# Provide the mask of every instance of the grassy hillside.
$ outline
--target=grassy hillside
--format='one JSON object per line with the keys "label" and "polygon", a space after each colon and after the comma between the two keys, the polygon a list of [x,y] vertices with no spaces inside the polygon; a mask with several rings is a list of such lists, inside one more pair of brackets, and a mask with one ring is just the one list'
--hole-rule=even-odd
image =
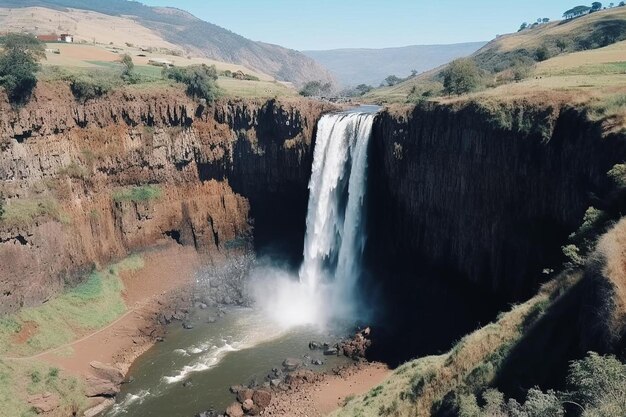
{"label": "grassy hillside", "polygon": [[329,69],[342,85],[351,86],[362,84],[377,86],[389,75],[395,75],[401,77],[408,77],[413,69],[419,73],[427,71],[449,62],[457,58],[470,55],[484,46],[485,42],[466,43],[445,45],[418,45],[394,48],[374,49],[343,49],[320,51],[304,51],[304,53]]}
{"label": "grassy hillside", "polygon": [[[619,7],[594,13],[572,20],[555,22],[541,25],[515,33],[498,37],[471,56],[471,60],[481,73],[481,84],[470,96],[476,97],[484,95],[505,98],[547,94],[552,97],[565,96],[569,99],[588,100],[602,99],[607,95],[621,94],[626,81],[623,63],[626,59],[626,7]],[[441,67],[428,73],[409,79],[395,86],[378,89],[368,94],[367,99],[377,102],[413,102],[436,99],[450,100],[443,88],[443,72],[446,67]]]}
{"label": "grassy hillside", "polygon": [[[0,8],[21,8],[37,6],[55,10],[57,15],[67,12],[67,8],[86,10],[120,18],[129,21],[135,20],[143,28],[141,32],[148,30],[160,37],[162,41],[174,45],[188,54],[197,55],[215,60],[238,64],[267,73],[280,80],[299,84],[312,80],[332,81],[332,77],[327,71],[313,60],[299,52],[274,45],[253,41],[213,24],[204,21],[184,11],[171,8],[148,7],[138,2],[122,0],[92,1],[84,0],[0,0]],[[74,33],[77,25],[73,24],[60,26],[58,30]],[[22,25],[24,31],[36,31],[36,25],[27,23]],[[127,38],[127,42],[136,42],[134,35]],[[58,17],[52,20],[58,23]],[[100,42],[110,42],[105,39]],[[126,16],[134,17],[129,20]],[[122,25],[131,25],[129,22]]]}

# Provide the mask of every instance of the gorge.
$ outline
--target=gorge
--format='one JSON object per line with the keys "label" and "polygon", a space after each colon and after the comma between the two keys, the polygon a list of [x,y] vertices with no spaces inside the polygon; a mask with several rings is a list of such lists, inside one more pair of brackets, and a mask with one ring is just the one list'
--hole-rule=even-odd
{"label": "gorge", "polygon": [[[613,217],[618,213],[622,196],[606,173],[626,159],[623,135],[609,131],[582,109],[561,103],[509,102],[489,106],[470,101],[463,103],[435,103],[384,109],[376,114],[323,115],[340,110],[336,105],[304,100],[221,100],[207,107],[174,90],[161,92],[123,91],[84,103],[74,101],[67,85],[42,83],[30,103],[17,111],[4,103],[0,117],[2,195],[7,212],[23,212],[0,224],[0,305],[4,314],[45,303],[67,286],[78,284],[85,272],[159,243],[195,248],[209,264],[216,265],[254,250],[258,258],[271,257],[293,276],[300,274],[304,285],[316,288],[321,271],[330,269],[335,277],[359,277],[360,316],[372,323],[372,356],[394,366],[414,357],[445,351],[470,331],[493,320],[510,303],[524,301],[563,267],[563,249],[592,206]],[[354,317],[344,296],[356,284],[348,279],[337,289],[338,299],[324,296],[323,313]],[[584,354],[591,328],[563,327],[572,342],[566,348],[565,361]],[[244,290],[234,287],[215,302],[238,305],[246,304]],[[585,315],[605,307],[592,300],[579,312],[575,301],[565,311],[584,321]],[[134,198],[138,186],[159,190],[145,198]],[[309,212],[323,217],[332,214],[337,221],[317,224]],[[363,252],[363,265],[350,264]],[[526,383],[547,382],[531,375]],[[326,157],[324,165],[316,166],[319,154]],[[367,216],[360,218],[360,204]]]}

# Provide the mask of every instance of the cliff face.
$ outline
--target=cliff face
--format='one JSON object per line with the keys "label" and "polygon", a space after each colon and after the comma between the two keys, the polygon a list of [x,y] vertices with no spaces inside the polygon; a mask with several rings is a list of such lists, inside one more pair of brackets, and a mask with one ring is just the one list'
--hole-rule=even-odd
{"label": "cliff face", "polygon": [[540,282],[551,278],[550,270],[560,271],[564,261],[561,247],[568,243],[568,236],[581,226],[585,212],[591,206],[604,210],[610,205],[612,186],[605,173],[626,158],[626,149],[623,136],[604,134],[600,123],[591,122],[584,113],[570,108],[517,103],[490,107],[470,103],[446,105],[431,104],[405,109],[382,112],[376,120],[370,154],[370,192],[367,260],[372,271],[366,292],[377,296],[375,302],[382,307],[379,350],[373,355],[393,361],[445,351],[457,340],[480,325],[490,321],[510,302],[524,299],[534,293]]}
{"label": "cliff face", "polygon": [[[127,91],[83,104],[75,102],[68,88],[62,85],[41,85],[29,105],[16,111],[6,103],[0,103],[0,176],[2,183],[0,190],[5,212],[0,223],[0,314],[42,302],[94,266],[155,243],[172,241],[193,246],[213,260],[221,259],[229,251],[248,245],[253,223],[262,231],[286,223],[279,213],[257,208],[254,203],[264,196],[279,205],[292,200],[291,190],[297,188],[305,198],[313,130],[322,112],[330,110],[323,105],[301,102],[221,101],[210,107],[200,106],[176,90],[140,93]],[[250,203],[261,215],[253,221],[250,215]]]}
{"label": "cliff face", "polygon": [[589,122],[584,114],[569,108],[536,107],[522,104],[488,109],[471,103],[458,108],[441,105],[429,105],[406,112],[384,113],[377,119],[371,153],[372,193],[374,202],[370,243],[391,255],[395,253],[421,264],[438,267],[456,277],[476,284],[507,299],[518,299],[529,294],[542,279],[542,271],[547,268],[558,268],[562,261],[561,246],[565,244],[568,236],[581,225],[584,213],[592,204],[601,209],[603,198],[610,190],[605,174],[626,156],[623,137],[603,135],[601,124]]}

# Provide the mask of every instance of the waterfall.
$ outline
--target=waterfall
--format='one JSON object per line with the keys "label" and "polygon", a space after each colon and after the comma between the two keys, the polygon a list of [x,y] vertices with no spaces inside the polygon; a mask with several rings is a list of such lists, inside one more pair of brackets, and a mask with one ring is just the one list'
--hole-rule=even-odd
{"label": "waterfall", "polygon": [[366,190],[367,168],[367,151],[375,115],[371,113],[350,112],[324,116],[319,122],[309,189],[310,193],[306,224],[306,233],[304,247],[304,260],[299,273],[301,283],[312,292],[319,291],[322,285],[328,285],[330,293],[326,295],[327,301],[336,309],[343,310],[333,312],[341,316],[346,316],[354,305],[352,297],[358,276],[365,242],[364,225],[364,206]]}
{"label": "waterfall", "polygon": [[367,152],[377,106],[363,111],[326,115],[319,121],[311,177],[309,185],[310,194],[306,223],[306,233],[304,245],[304,259],[297,277],[272,262],[258,267],[251,273],[252,290],[258,307],[279,325],[286,328],[302,325],[326,326],[355,319],[359,312],[356,294],[357,280],[361,274],[361,262],[365,243],[364,214],[367,180]]}

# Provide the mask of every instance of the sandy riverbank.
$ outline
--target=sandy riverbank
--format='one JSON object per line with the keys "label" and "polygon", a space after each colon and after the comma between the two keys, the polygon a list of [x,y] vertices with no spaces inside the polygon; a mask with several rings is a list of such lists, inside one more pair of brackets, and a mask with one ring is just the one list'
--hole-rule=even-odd
{"label": "sandy riverbank", "polygon": [[328,415],[342,406],[348,397],[364,394],[387,379],[392,372],[386,365],[378,363],[361,363],[343,369],[336,374],[324,375],[316,382],[295,387],[287,391],[275,393],[269,407],[265,409],[263,416],[280,417],[294,417],[298,416],[315,417],[322,417]]}
{"label": "sandy riverbank", "polygon": [[124,297],[128,310],[125,314],[108,326],[67,345],[44,354],[40,358],[76,375],[87,377],[93,375],[93,369],[89,364],[93,361],[114,365],[125,373],[136,358],[152,346],[155,340],[155,333],[160,330],[155,319],[156,315],[170,304],[175,303],[177,298],[184,297],[184,290],[190,287],[194,273],[200,265],[199,256],[193,248],[185,248],[178,245],[169,245],[152,249],[142,254],[144,265],[140,270],[123,272],[121,276],[124,286]]}

